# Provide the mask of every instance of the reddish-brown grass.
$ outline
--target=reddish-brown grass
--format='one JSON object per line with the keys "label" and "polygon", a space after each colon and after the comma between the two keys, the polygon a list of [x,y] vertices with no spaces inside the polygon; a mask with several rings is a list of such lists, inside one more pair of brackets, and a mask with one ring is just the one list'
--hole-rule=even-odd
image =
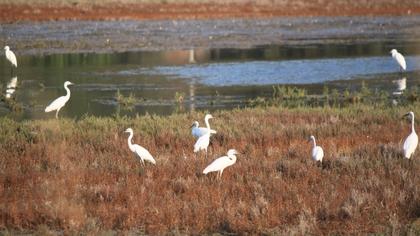
{"label": "reddish-brown grass", "polygon": [[[362,106],[343,109],[317,108],[282,109],[278,108],[240,110],[213,113],[212,127],[219,132],[213,137],[208,158],[193,155],[192,147],[194,140],[190,134],[189,124],[194,120],[203,118],[204,114],[173,115],[168,117],[148,116],[133,118],[84,118],[78,121],[56,120],[17,122],[6,119],[0,119],[0,228],[11,231],[82,233],[96,234],[110,230],[152,234],[177,233],[200,234],[215,232],[229,233],[306,234],[405,233],[418,232],[420,212],[420,163],[418,154],[411,160],[402,159],[400,151],[401,143],[409,131],[409,124],[399,118],[408,108],[375,108]],[[213,173],[205,177],[201,170],[215,158],[225,154],[229,148],[235,148],[241,152],[235,165],[226,169],[220,182]],[[134,129],[134,142],[146,147],[155,157],[157,165],[143,167],[127,147],[127,135],[123,132],[128,126]],[[314,164],[310,157],[311,146],[306,140],[312,133],[326,152],[323,165]],[[420,109],[413,109],[419,115]]]}

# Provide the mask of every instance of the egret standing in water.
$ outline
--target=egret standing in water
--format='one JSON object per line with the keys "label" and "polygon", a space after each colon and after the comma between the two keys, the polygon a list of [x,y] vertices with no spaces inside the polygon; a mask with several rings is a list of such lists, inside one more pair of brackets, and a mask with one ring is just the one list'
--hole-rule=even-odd
{"label": "egret standing in water", "polygon": [[213,130],[210,128],[209,119],[211,119],[214,117],[210,114],[206,114],[205,119],[206,128],[202,127],[199,127],[199,123],[198,121],[194,121],[192,126],[192,135],[197,138],[199,138],[205,134],[209,132],[212,134],[216,134],[217,132],[214,130]]}
{"label": "egret standing in water", "polygon": [[148,150],[141,146],[137,144],[132,144],[133,130],[130,128],[128,128],[124,131],[128,133],[129,133],[128,142],[129,149],[133,152],[137,154],[137,155],[140,159],[143,166],[145,164],[144,162],[146,161],[150,162],[155,165],[156,163],[155,159],[153,157]]}
{"label": "egret standing in water", "polygon": [[215,160],[203,170],[203,174],[207,174],[210,172],[219,172],[219,178],[223,177],[222,176],[223,171],[225,168],[230,166],[236,163],[237,158],[236,155],[239,154],[235,149],[231,149],[227,152],[227,156],[224,156],[220,157]]}
{"label": "egret standing in water", "polygon": [[315,161],[320,161],[322,163],[323,158],[324,156],[324,152],[322,148],[322,147],[316,145],[316,141],[314,136],[312,134],[308,140],[313,142],[312,155],[312,159]]}
{"label": "egret standing in water", "polygon": [[17,60],[15,54],[10,50],[9,46],[6,46],[4,47],[6,59],[10,62],[12,66],[11,68],[11,72],[13,75],[13,66],[17,68]]}
{"label": "egret standing in water", "polygon": [[64,87],[66,91],[67,92],[65,96],[62,96],[53,101],[50,105],[45,108],[45,112],[49,112],[55,110],[56,110],[56,118],[58,118],[58,114],[61,108],[66,104],[70,97],[70,91],[68,87],[69,85],[73,85],[73,83],[67,81],[64,83]]}
{"label": "egret standing in water", "polygon": [[411,132],[407,138],[406,139],[403,145],[404,157],[408,159],[410,159],[410,158],[414,153],[418,144],[418,137],[415,131],[414,126],[414,113],[411,111],[404,115],[404,117],[409,116],[411,120]]}
{"label": "egret standing in water", "polygon": [[392,49],[390,52],[392,56],[393,59],[398,63],[400,70],[400,72],[403,72],[401,71],[406,70],[406,62],[404,56],[395,49]]}

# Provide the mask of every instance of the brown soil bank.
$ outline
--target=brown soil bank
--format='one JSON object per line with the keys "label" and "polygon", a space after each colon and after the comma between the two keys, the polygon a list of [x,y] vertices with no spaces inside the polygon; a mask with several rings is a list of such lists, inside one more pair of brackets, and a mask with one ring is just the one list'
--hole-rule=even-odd
{"label": "brown soil bank", "polygon": [[185,1],[175,3],[168,1],[158,3],[147,1],[135,2],[137,1],[124,0],[120,2],[110,1],[87,3],[82,0],[68,1],[65,0],[55,4],[42,0],[36,0],[29,3],[24,1],[16,1],[12,2],[5,0],[0,0],[0,22],[14,22],[23,20],[38,21],[61,20],[108,20],[131,19],[135,20],[148,19],[204,19],[269,17],[294,16],[354,16],[359,15],[363,16],[368,15],[407,15],[420,13],[420,1],[412,0],[403,0],[399,1],[385,0],[372,1],[356,0],[352,1],[348,0],[330,1],[325,0],[297,1],[274,1],[259,3],[252,3],[244,1],[231,1],[227,3],[223,1]]}

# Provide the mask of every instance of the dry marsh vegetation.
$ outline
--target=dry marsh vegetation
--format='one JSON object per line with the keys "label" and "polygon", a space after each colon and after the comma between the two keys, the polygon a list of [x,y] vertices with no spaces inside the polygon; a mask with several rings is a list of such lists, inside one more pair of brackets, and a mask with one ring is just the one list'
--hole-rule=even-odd
{"label": "dry marsh vegetation", "polygon": [[[0,120],[0,227],[5,233],[28,232],[47,234],[52,232],[93,234],[114,232],[131,232],[139,234],[206,234],[211,233],[300,235],[305,234],[340,234],[373,233],[416,235],[420,233],[420,157],[417,152],[411,161],[403,159],[400,151],[402,142],[409,132],[409,122],[401,119],[401,115],[410,110],[420,115],[419,103],[400,108],[359,105],[340,109],[332,108],[256,108],[213,113],[212,127],[219,132],[212,139],[208,158],[193,156],[192,149],[194,142],[189,127],[193,120],[202,120],[204,113],[178,114],[167,117],[154,116],[101,118],[85,117],[77,121],[68,119],[17,122],[6,118]],[[203,176],[202,171],[214,158],[225,154],[229,148],[235,148],[241,152],[235,165],[225,170],[221,181],[216,180],[215,175]],[[155,157],[157,165],[143,167],[127,147],[127,135],[123,132],[128,126],[134,129],[134,142],[146,147]],[[312,133],[326,152],[323,165],[316,165],[310,158],[311,145],[306,140]]]}

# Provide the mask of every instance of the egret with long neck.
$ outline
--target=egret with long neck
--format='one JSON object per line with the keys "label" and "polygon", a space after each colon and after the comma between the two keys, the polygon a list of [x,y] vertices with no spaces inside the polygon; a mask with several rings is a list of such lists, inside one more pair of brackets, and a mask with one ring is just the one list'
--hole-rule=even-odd
{"label": "egret with long neck", "polygon": [[322,148],[322,147],[316,145],[316,141],[314,136],[312,134],[308,140],[313,142],[312,155],[312,159],[315,161],[320,161],[322,163],[323,158],[324,156],[324,152]]}
{"label": "egret with long neck", "polygon": [[412,158],[411,157],[414,153],[418,144],[418,137],[415,131],[414,124],[414,113],[411,111],[404,115],[404,117],[409,116],[411,120],[411,132],[407,138],[406,139],[403,145],[404,157],[408,159]]}
{"label": "egret with long neck", "polygon": [[130,134],[129,135],[128,140],[127,138],[129,148],[132,152],[136,153],[139,158],[143,166],[145,163],[145,161],[147,161],[155,165],[156,163],[155,159],[153,157],[148,150],[141,146],[137,144],[133,144],[132,142],[133,134],[133,129],[129,128],[128,128],[124,131]]}
{"label": "egret with long neck", "polygon": [[406,66],[406,62],[404,56],[395,49],[392,49],[390,52],[392,57],[397,63],[399,66],[400,72],[401,72],[407,68]]}
{"label": "egret with long neck", "polygon": [[17,60],[15,54],[10,50],[9,46],[6,46],[4,47],[6,59],[10,62],[12,66],[11,69],[11,75],[13,75],[13,67],[17,68]]}
{"label": "egret with long neck", "polygon": [[227,152],[227,156],[224,156],[220,157],[215,160],[203,170],[203,174],[207,174],[210,172],[219,172],[219,178],[223,177],[222,176],[223,171],[225,168],[230,166],[236,163],[237,158],[236,155],[239,154],[235,149],[231,149]]}
{"label": "egret with long neck", "polygon": [[62,96],[56,99],[49,105],[45,108],[45,112],[49,112],[55,110],[56,110],[56,116],[54,117],[58,118],[58,114],[61,108],[64,107],[64,106],[70,98],[71,93],[68,87],[69,85],[73,85],[73,83],[67,81],[64,83],[64,87],[66,91],[66,95],[64,96]]}
{"label": "egret with long neck", "polygon": [[210,132],[211,134],[215,134],[218,133],[214,130],[213,130],[210,128],[209,119],[211,119],[214,117],[210,114],[207,114],[205,117],[205,121],[206,127],[199,127],[199,125],[198,121],[194,121],[191,127],[192,127],[192,135],[197,138],[199,138],[204,135]]}

